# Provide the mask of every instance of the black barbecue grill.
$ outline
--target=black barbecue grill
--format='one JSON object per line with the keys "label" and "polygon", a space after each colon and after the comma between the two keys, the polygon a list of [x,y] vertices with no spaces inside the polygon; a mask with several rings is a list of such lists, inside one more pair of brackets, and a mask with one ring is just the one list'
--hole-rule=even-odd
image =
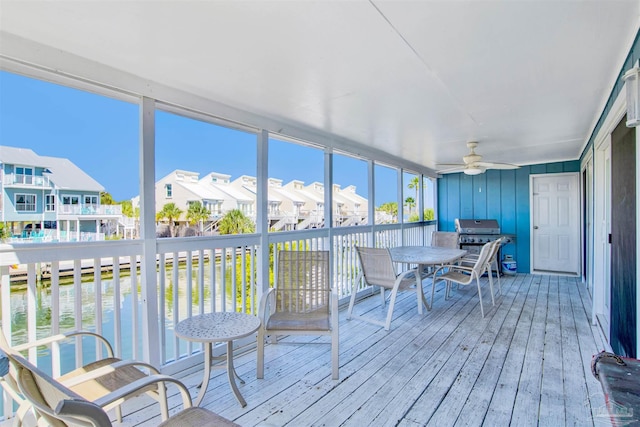
{"label": "black barbecue grill", "polygon": [[466,250],[470,253],[475,254],[479,253],[483,245],[489,242],[496,240],[501,237],[506,237],[504,244],[510,243],[515,241],[515,235],[506,234],[502,234],[497,220],[493,219],[455,219],[455,226],[456,230],[459,234],[459,239],[460,249]]}

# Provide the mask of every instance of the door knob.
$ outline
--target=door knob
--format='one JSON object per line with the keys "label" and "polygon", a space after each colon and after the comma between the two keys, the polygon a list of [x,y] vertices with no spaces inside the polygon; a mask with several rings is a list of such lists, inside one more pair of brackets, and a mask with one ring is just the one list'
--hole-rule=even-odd
{"label": "door knob", "polygon": [[534,226],[533,229],[537,230],[539,227],[538,226]]}

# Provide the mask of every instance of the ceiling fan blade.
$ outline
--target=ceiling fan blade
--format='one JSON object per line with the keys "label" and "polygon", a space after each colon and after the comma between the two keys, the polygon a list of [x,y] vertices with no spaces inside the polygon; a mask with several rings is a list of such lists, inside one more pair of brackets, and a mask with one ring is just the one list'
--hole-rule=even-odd
{"label": "ceiling fan blade", "polygon": [[512,164],[503,163],[481,162],[476,162],[475,165],[484,167],[488,169],[499,169],[503,170],[516,169],[520,168],[520,166]]}
{"label": "ceiling fan blade", "polygon": [[448,173],[461,172],[465,169],[465,165],[455,164],[439,164],[436,166],[444,166],[444,168],[442,169],[438,169],[436,172],[440,174],[444,173]]}

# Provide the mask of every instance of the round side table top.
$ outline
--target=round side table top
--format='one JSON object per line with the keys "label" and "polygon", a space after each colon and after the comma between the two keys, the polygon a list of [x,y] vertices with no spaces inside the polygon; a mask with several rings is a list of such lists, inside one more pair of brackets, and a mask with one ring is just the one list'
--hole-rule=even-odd
{"label": "round side table top", "polygon": [[194,316],[181,321],[176,325],[175,334],[179,337],[190,341],[199,342],[226,341],[230,341],[250,335],[260,327],[260,321],[257,316],[236,312],[223,312],[219,313],[207,313]]}

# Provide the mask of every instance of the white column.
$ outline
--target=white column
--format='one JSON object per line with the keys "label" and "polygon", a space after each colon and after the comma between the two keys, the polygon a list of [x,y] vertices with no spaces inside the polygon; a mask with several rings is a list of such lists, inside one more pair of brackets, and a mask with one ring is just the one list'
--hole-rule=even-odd
{"label": "white column", "polygon": [[258,288],[257,303],[261,299],[263,292],[269,288],[269,250],[268,227],[268,141],[269,135],[266,130],[262,130],[257,137],[257,177],[256,200],[256,231],[260,236],[260,247],[258,251],[257,269],[258,279],[257,290]]}
{"label": "white column", "polygon": [[372,232],[370,237],[370,241],[369,245],[374,247],[375,243],[374,235],[375,237],[375,196],[374,192],[375,174],[375,165],[373,160],[368,160],[368,191],[369,197],[368,214],[369,218],[368,222],[372,227]]}
{"label": "white column", "polygon": [[324,196],[324,218],[325,228],[329,228],[331,238],[331,230],[333,227],[333,172],[332,174],[333,166],[333,154],[331,148],[327,147],[324,153],[324,189],[325,187]]}
{"label": "white column", "polygon": [[142,249],[141,266],[141,282],[143,359],[154,366],[159,367],[161,362],[160,351],[160,333],[158,325],[158,301],[156,269],[155,205],[155,100],[146,97],[141,100],[139,121],[140,125],[139,148],[140,208]]}

